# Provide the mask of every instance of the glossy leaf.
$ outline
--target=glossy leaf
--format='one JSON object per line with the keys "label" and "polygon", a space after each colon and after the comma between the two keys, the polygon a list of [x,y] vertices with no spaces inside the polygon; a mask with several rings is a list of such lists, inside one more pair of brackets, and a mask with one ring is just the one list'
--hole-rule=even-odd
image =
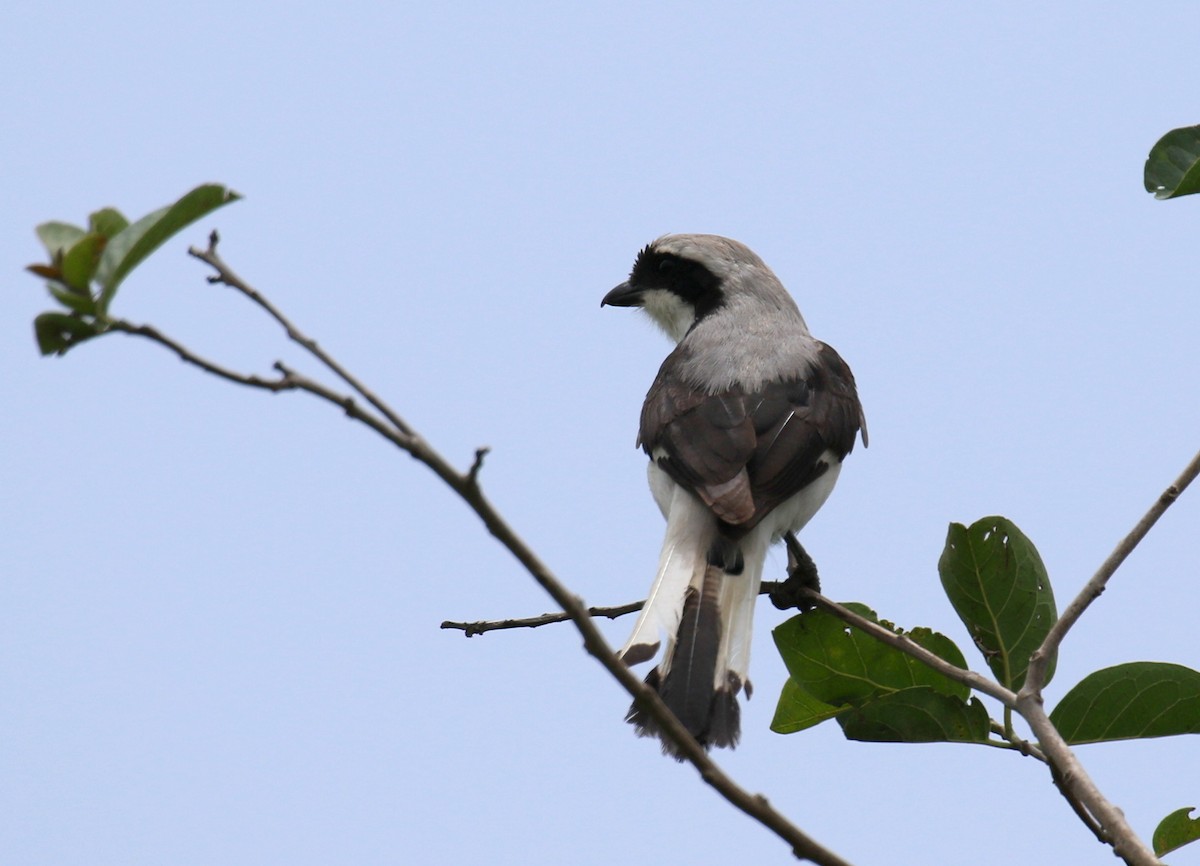
{"label": "glossy leaf", "polygon": [[[813,697],[829,705],[855,704],[889,693],[916,686],[928,686],[944,694],[965,698],[970,692],[966,686],[949,679],[908,655],[848,626],[832,615],[818,609],[792,617],[773,631],[776,644],[792,678]],[[921,627],[908,635],[916,642],[957,666],[966,667],[962,653],[949,638]],[[861,604],[845,605],[870,619],[876,620],[875,613]],[[895,628],[884,621],[884,627]]]}
{"label": "glossy leaf", "polygon": [[1200,126],[1191,126],[1172,130],[1165,135],[1152,147],[1144,168],[1144,187],[1159,199],[1168,199],[1200,192]]}
{"label": "glossy leaf", "polygon": [[87,233],[81,228],[62,222],[52,221],[38,225],[35,230],[39,238],[52,260],[61,253],[70,247]]}
{"label": "glossy leaf", "polygon": [[1195,807],[1187,807],[1176,810],[1164,818],[1155,829],[1152,840],[1155,855],[1160,857],[1189,843],[1200,839],[1200,819],[1191,819],[1190,815]]}
{"label": "glossy leaf", "polygon": [[[944,550],[937,567],[947,596],[999,682],[1012,690],[1018,690],[1024,681],[1031,654],[1042,642],[1057,618],[1053,594],[1045,568],[1034,545],[1013,523],[1001,517],[987,517],[968,527],[951,523]],[[1051,658],[1047,673],[1047,683],[1054,674],[1055,660]]]}
{"label": "glossy leaf", "polygon": [[789,677],[785,682],[770,726],[772,731],[783,734],[794,733],[808,728],[834,717],[847,708],[846,706],[835,707],[825,703],[814,697]]}
{"label": "glossy leaf", "polygon": [[100,262],[96,277],[102,288],[98,301],[99,311],[106,312],[119,285],[132,270],[167,240],[182,229],[216,209],[241,197],[221,185],[207,184],[195,188],[173,204],[158,210],[128,226],[109,241]]}
{"label": "glossy leaf", "polygon": [[78,343],[95,336],[99,333],[93,324],[76,316],[60,313],[43,313],[34,319],[35,336],[42,355],[62,354]]}
{"label": "glossy leaf", "polygon": [[[771,729],[790,734],[835,717],[849,739],[894,742],[981,742],[988,739],[991,719],[978,699],[967,702],[969,688],[938,673],[912,657],[846,624],[831,614],[816,609],[794,617],[775,629],[774,638],[791,675],[783,688]],[[908,637],[955,665],[966,667],[962,654],[951,640],[924,627],[911,630]],[[877,622],[877,616],[864,605],[848,604],[851,609]],[[881,622],[887,628],[896,630],[891,623]]]}
{"label": "glossy leaf", "polygon": [[924,743],[929,742],[987,742],[990,731],[990,718],[986,709],[976,697],[969,702],[939,692],[929,687],[916,687],[893,692],[837,716],[847,739],[876,742]]}
{"label": "glossy leaf", "polygon": [[1200,733],[1200,672],[1179,665],[1155,662],[1134,662],[1107,668],[1090,674],[1067,693],[1050,714],[1050,720],[1071,745],[1106,741]]}

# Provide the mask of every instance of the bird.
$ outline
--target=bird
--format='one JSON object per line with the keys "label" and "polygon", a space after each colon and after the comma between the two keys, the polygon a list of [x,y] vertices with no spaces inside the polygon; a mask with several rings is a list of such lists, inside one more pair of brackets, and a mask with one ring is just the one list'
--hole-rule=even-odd
{"label": "bird", "polygon": [[[636,443],[647,456],[650,489],[667,525],[654,581],[631,634],[618,654],[628,666],[652,660],[665,640],[665,652],[645,680],[701,746],[735,748],[741,738],[738,694],[752,695],[749,667],[753,614],[769,546],[784,535],[799,532],[825,502],[858,438],[867,446],[866,423],[852,370],[833,348],[812,336],[795,301],[760,257],[739,241],[712,234],[665,234],[637,253],[629,278],[605,294],[600,306],[641,308],[676,344],[663,362],[644,400]],[[626,717],[640,736],[659,737],[665,753],[683,761],[677,746],[635,700]]]}

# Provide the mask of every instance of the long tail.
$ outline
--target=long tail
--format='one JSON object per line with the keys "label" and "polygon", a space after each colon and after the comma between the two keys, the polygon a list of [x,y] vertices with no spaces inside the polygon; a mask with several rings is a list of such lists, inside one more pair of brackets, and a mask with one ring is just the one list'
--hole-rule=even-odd
{"label": "long tail", "polygon": [[[632,634],[620,654],[630,665],[653,658],[665,633],[668,642],[663,658],[646,679],[694,737],[704,746],[735,747],[740,737],[740,712],[736,698],[744,686],[750,692],[748,673],[751,626],[765,546],[756,540],[737,544],[719,537],[713,515],[691,495],[679,489],[668,508],[668,526],[655,582]],[[626,716],[641,736],[662,736],[656,722],[635,704]],[[680,758],[666,739],[663,751]]]}

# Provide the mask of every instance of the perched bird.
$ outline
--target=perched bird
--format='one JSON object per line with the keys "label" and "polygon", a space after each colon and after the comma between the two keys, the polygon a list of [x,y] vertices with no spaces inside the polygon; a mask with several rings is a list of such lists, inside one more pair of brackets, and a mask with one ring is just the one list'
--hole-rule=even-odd
{"label": "perched bird", "polygon": [[[649,457],[649,486],[667,522],[657,573],[644,607],[620,655],[630,665],[654,658],[665,635],[665,652],[646,680],[702,746],[734,747],[740,738],[739,692],[752,693],[748,674],[753,614],[768,546],[783,534],[800,530],[825,502],[860,431],[865,447],[867,431],[852,372],[835,350],[811,336],[801,313],[777,277],[753,251],[735,240],[706,234],[679,234],[661,237],[639,252],[628,280],[605,295],[601,306],[640,307],[678,344],[661,365],[642,407],[638,444]],[[641,736],[662,736],[654,721],[634,704],[627,717]],[[664,751],[676,754],[670,742],[663,737]]]}

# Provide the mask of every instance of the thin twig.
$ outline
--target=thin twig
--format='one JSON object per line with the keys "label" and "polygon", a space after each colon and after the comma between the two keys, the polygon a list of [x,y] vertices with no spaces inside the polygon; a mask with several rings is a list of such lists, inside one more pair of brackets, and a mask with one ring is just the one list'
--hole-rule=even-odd
{"label": "thin twig", "polygon": [[468,471],[467,476],[469,482],[474,485],[478,485],[478,477],[483,465],[484,459],[490,451],[490,447],[483,446],[476,449],[474,460]]}
{"label": "thin twig", "polygon": [[[466,638],[492,631],[525,628],[532,628],[569,621],[571,616],[563,611],[522,618],[510,618],[501,620],[457,621],[443,621],[439,628],[463,631]],[[643,600],[614,606],[593,606],[588,608],[588,614],[594,618],[600,617],[614,619],[640,611],[646,604]],[[764,581],[761,586],[760,595],[767,595],[780,586],[782,582]]]}
{"label": "thin twig", "polygon": [[203,250],[191,246],[188,251],[189,255],[209,265],[217,274],[208,281],[223,284],[241,293],[264,310],[282,326],[290,339],[303,347],[371,404],[402,434],[413,435],[412,429],[389,407],[318,345],[316,341],[305,335],[264,296],[235,274],[218,254],[219,234],[214,230],[210,233],[208,247]]}
{"label": "thin twig", "polygon": [[1065,609],[1040,646],[1031,657],[1023,690],[1038,691],[1044,686],[1049,663],[1068,631],[1078,620],[1090,604],[1103,593],[1108,581],[1158,520],[1200,473],[1200,452],[1198,452],[1175,481],[1156,500],[1134,527],[1120,542],[1076,597]]}
{"label": "thin twig", "polygon": [[1037,745],[1018,737],[1010,730],[1006,730],[1004,726],[992,720],[990,726],[991,732],[1001,738],[1003,742],[998,744],[1012,749],[1025,756],[1034,758],[1046,764],[1046,758]]}
{"label": "thin twig", "polygon": [[[440,629],[455,629],[463,631],[466,637],[471,637],[491,631],[524,628],[533,628],[567,621],[571,618],[566,612],[555,612],[527,618],[472,622],[442,621]],[[594,606],[587,608],[588,615],[593,618],[602,617],[612,619],[641,610],[645,602],[639,601],[623,605],[603,607]]]}
{"label": "thin twig", "polygon": [[239,373],[225,368],[197,355],[151,326],[135,324],[123,319],[107,319],[106,324],[108,329],[134,336],[144,337],[160,344],[174,352],[180,359],[218,377],[237,384],[278,392],[291,389],[296,386],[284,378],[276,379],[264,379],[256,375]]}

